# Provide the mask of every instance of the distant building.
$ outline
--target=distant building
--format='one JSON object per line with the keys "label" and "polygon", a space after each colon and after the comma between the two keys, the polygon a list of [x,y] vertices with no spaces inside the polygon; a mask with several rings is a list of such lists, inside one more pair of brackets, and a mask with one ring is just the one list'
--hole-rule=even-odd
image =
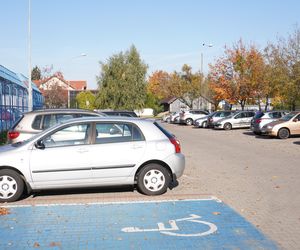
{"label": "distant building", "polygon": [[[24,112],[28,112],[28,78],[21,74],[16,73],[12,71],[1,65],[0,66],[0,131],[3,130],[9,129],[17,118]],[[31,82],[32,88],[33,110],[39,109],[43,107],[44,99],[41,92],[33,82]]]}
{"label": "distant building", "polygon": [[60,86],[65,92],[64,94],[66,99],[66,104],[68,99],[68,94],[70,97],[70,103],[72,108],[76,97],[76,94],[84,90],[86,90],[87,86],[87,82],[84,80],[66,80],[60,77],[56,76],[51,76],[51,77],[41,80],[34,81],[37,85],[42,93],[45,94],[46,91],[51,89],[54,85]]}
{"label": "distant building", "polygon": [[[172,97],[168,98],[167,98],[161,101],[161,105],[163,106],[163,111],[166,112],[166,111],[173,112],[178,112],[183,109],[190,109],[185,103],[180,100],[180,98]],[[192,108],[195,109],[200,109],[212,111],[212,104],[208,99],[201,96],[193,101]]]}

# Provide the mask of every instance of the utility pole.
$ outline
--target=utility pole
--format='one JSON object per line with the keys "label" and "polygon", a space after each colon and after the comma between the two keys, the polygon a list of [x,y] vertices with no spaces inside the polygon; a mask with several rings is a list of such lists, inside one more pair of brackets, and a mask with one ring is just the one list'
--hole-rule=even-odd
{"label": "utility pole", "polygon": [[31,0],[28,0],[28,4],[29,8],[28,13],[28,57],[29,55],[28,61],[29,65],[28,66],[28,111],[32,111],[33,107],[32,89],[31,80],[32,76],[31,78]]}

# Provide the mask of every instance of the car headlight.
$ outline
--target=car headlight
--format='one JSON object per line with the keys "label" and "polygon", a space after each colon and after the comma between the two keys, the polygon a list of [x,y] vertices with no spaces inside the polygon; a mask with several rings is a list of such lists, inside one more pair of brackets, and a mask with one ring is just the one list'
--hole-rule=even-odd
{"label": "car headlight", "polygon": [[267,128],[269,130],[270,130],[274,127],[269,125],[268,125]]}

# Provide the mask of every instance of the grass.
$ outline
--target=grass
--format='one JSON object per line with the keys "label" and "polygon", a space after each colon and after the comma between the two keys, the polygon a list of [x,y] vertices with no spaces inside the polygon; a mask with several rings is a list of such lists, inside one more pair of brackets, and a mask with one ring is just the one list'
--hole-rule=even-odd
{"label": "grass", "polygon": [[0,145],[2,145],[6,144],[7,140],[7,131],[3,131],[1,132],[0,133]]}

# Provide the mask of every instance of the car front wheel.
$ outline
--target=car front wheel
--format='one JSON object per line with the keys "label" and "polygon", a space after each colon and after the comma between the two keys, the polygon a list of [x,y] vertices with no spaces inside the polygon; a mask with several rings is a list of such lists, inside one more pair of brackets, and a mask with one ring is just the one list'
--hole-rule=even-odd
{"label": "car front wheel", "polygon": [[289,130],[285,128],[281,128],[278,132],[278,138],[281,139],[285,139],[289,138],[290,134]]}
{"label": "car front wheel", "polygon": [[193,120],[189,118],[186,120],[186,124],[188,125],[192,125],[193,124]]}
{"label": "car front wheel", "polygon": [[231,130],[232,129],[232,125],[229,123],[225,123],[224,126],[224,130]]}
{"label": "car front wheel", "polygon": [[171,180],[170,174],[168,170],[164,167],[158,164],[149,164],[142,168],[138,175],[137,182],[138,190],[142,193],[146,195],[158,195],[162,194],[166,192]]}
{"label": "car front wheel", "polygon": [[205,120],[202,124],[203,129],[204,128],[207,128],[207,122]]}
{"label": "car front wheel", "polygon": [[20,176],[19,174],[12,170],[8,169],[4,169],[0,170],[0,202],[12,202],[18,200],[22,194],[24,189],[24,182]]}

